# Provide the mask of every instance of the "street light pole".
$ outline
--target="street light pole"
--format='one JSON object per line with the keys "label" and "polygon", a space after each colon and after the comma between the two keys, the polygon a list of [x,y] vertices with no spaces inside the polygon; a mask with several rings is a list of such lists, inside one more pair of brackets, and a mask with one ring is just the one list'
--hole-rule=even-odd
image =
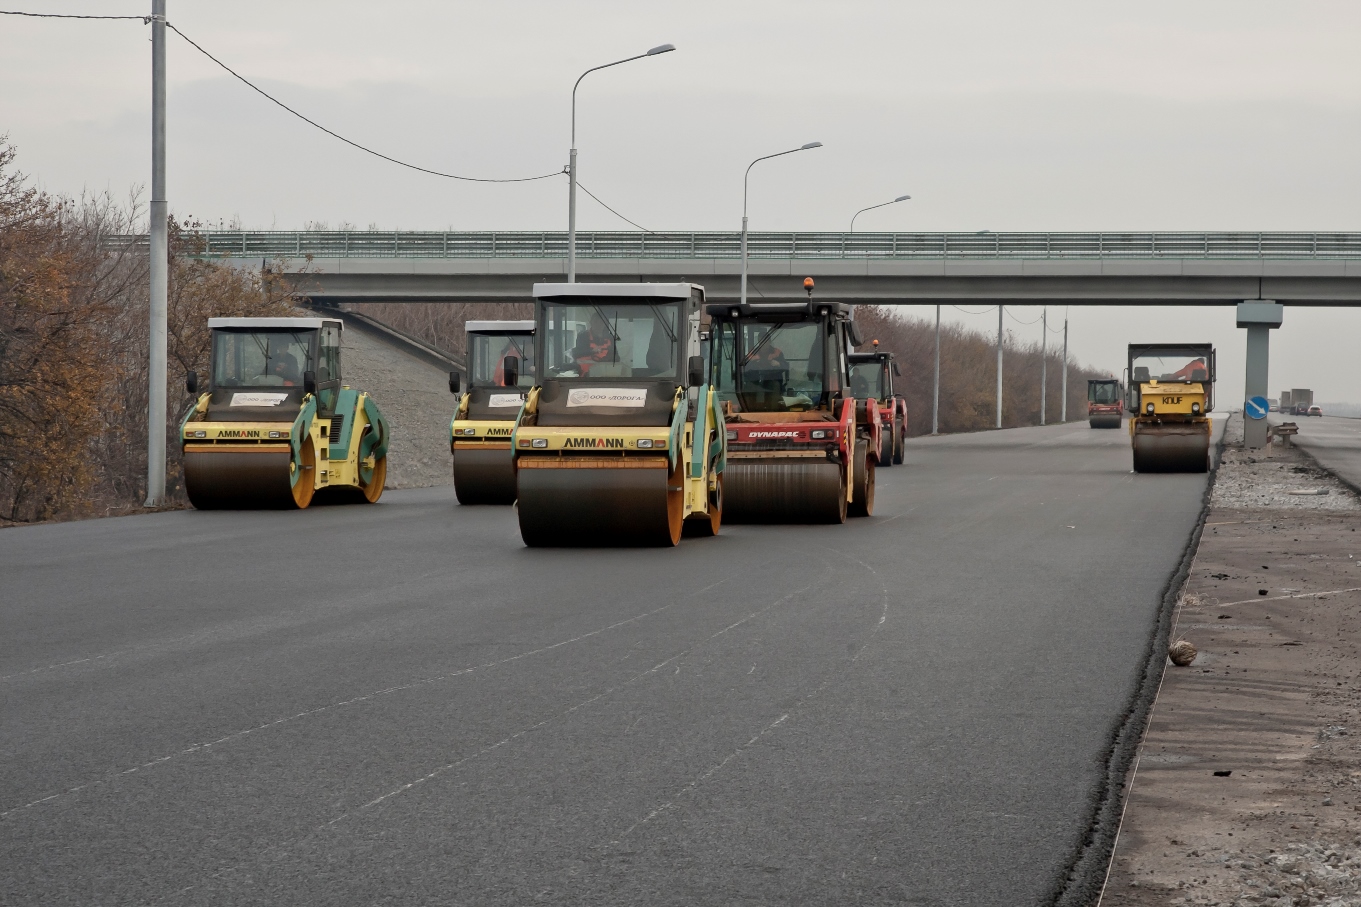
{"label": "street light pole", "polygon": [[997,340],[997,364],[996,387],[996,428],[1002,428],[1003,412],[1003,320],[1004,306],[999,303],[999,322]]}
{"label": "street light pole", "polygon": [[939,432],[938,416],[939,412],[940,388],[940,323],[941,307],[937,303],[936,308],[935,343],[934,389],[933,404],[932,434],[936,436]]}
{"label": "street light pole", "polygon": [[744,175],[743,208],[741,238],[741,261],[740,304],[745,306],[747,298],[747,249],[748,217],[747,212],[749,175],[752,168],[758,162],[804,150],[808,150],[821,147],[823,143],[814,141],[805,144],[800,147],[757,158],[749,164]]}
{"label": "street light pole", "polygon": [[1067,397],[1068,387],[1067,377],[1068,359],[1068,312],[1066,306],[1065,310],[1062,377],[1062,417],[1061,421],[1066,423],[1068,420]]}
{"label": "street light pole", "polygon": [[166,495],[166,434],[168,330],[168,208],[166,197],[166,63],[165,50],[166,0],[152,0],[152,183],[149,231],[149,304],[148,437],[147,492],[144,506],[152,507],[164,504]]}
{"label": "street light pole", "polygon": [[1040,426],[1046,425],[1047,405],[1047,304],[1042,311],[1042,343],[1041,352],[1042,358],[1041,403]]}
{"label": "street light pole", "polygon": [[673,44],[665,44],[649,49],[646,53],[588,69],[577,79],[572,92],[571,131],[571,144],[568,169],[569,181],[568,267],[567,282],[574,283],[576,274],[576,205],[577,171],[577,153],[575,133],[576,92],[579,85],[586,75],[596,71],[640,59],[676,50]]}
{"label": "street light pole", "polygon": [[851,219],[850,230],[853,234],[856,217],[867,211],[908,200],[912,199],[910,195],[902,195],[890,201],[863,208],[856,212]]}

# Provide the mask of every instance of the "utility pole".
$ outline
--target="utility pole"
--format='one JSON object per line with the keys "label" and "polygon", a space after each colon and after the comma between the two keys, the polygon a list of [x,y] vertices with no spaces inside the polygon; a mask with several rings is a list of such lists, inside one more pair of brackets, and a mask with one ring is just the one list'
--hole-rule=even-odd
{"label": "utility pole", "polygon": [[935,343],[934,390],[933,406],[932,435],[936,435],[940,432],[938,420],[940,393],[940,325],[941,307],[937,303],[936,308]]}
{"label": "utility pole", "polygon": [[1042,342],[1041,353],[1042,357],[1041,402],[1040,425],[1046,426],[1047,404],[1047,304],[1042,311]]}
{"label": "utility pole", "polygon": [[152,0],[152,188],[150,206],[149,241],[150,288],[147,493],[145,507],[159,506],[166,501],[166,410],[167,406],[168,254],[166,183],[166,71],[165,44],[166,0]]}
{"label": "utility pole", "polygon": [[1001,429],[1003,417],[1003,319],[1004,305],[998,304],[999,316],[997,342],[996,405],[996,428]]}
{"label": "utility pole", "polygon": [[1062,377],[1062,414],[1061,421],[1066,423],[1068,420],[1067,397],[1068,389],[1067,374],[1068,362],[1068,310],[1065,306],[1064,332]]}

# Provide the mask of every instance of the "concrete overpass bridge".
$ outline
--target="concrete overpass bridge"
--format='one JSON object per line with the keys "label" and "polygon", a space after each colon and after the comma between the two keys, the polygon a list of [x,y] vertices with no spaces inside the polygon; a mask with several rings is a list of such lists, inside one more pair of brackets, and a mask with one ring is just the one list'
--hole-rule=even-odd
{"label": "concrete overpass bridge", "polygon": [[[757,233],[748,235],[752,299],[801,300],[801,278],[814,275],[823,298],[876,304],[1012,303],[1233,305],[1248,299],[1328,306],[1361,304],[1361,233],[1143,233]],[[283,232],[217,231],[206,234],[206,254],[253,261],[282,259],[295,269],[311,261],[311,296],[321,303],[386,302],[527,301],[532,283],[566,279],[566,234],[561,232]],[[704,285],[711,300],[726,301],[738,295],[739,234],[722,232],[578,233],[578,279],[585,281],[693,281]]]}

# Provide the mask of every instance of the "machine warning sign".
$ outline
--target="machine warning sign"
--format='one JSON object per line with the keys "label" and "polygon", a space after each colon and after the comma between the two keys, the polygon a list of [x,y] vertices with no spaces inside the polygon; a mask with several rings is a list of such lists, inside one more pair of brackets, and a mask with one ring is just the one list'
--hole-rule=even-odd
{"label": "machine warning sign", "polygon": [[1245,401],[1245,414],[1250,418],[1257,420],[1265,418],[1269,409],[1269,401],[1263,396],[1255,396]]}
{"label": "machine warning sign", "polygon": [[233,394],[230,404],[231,407],[256,407],[277,406],[287,399],[287,393],[252,393],[238,392]]}
{"label": "machine warning sign", "polygon": [[567,407],[607,407],[640,408],[646,405],[647,392],[645,388],[577,388],[569,391],[566,404]]}
{"label": "machine warning sign", "polygon": [[517,393],[503,393],[499,394],[490,394],[489,399],[488,406],[493,408],[508,407],[520,407],[525,399],[525,395]]}

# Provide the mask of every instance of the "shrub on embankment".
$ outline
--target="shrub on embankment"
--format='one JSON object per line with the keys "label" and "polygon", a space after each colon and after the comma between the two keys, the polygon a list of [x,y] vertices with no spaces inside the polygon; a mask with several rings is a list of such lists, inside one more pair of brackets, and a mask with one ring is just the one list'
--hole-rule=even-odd
{"label": "shrub on embankment", "polygon": [[[145,498],[147,418],[149,269],[146,244],[119,240],[145,231],[136,197],[121,205],[107,195],[75,199],[43,193],[13,168],[15,149],[0,135],[0,525],[104,514],[137,509]],[[290,287],[255,271],[184,257],[200,242],[193,231],[172,220],[169,319],[168,482],[173,495],[182,497],[174,440],[177,424],[190,400],[183,384],[187,370],[206,371],[208,361],[207,317],[219,315],[260,316],[296,314],[289,304]]]}

